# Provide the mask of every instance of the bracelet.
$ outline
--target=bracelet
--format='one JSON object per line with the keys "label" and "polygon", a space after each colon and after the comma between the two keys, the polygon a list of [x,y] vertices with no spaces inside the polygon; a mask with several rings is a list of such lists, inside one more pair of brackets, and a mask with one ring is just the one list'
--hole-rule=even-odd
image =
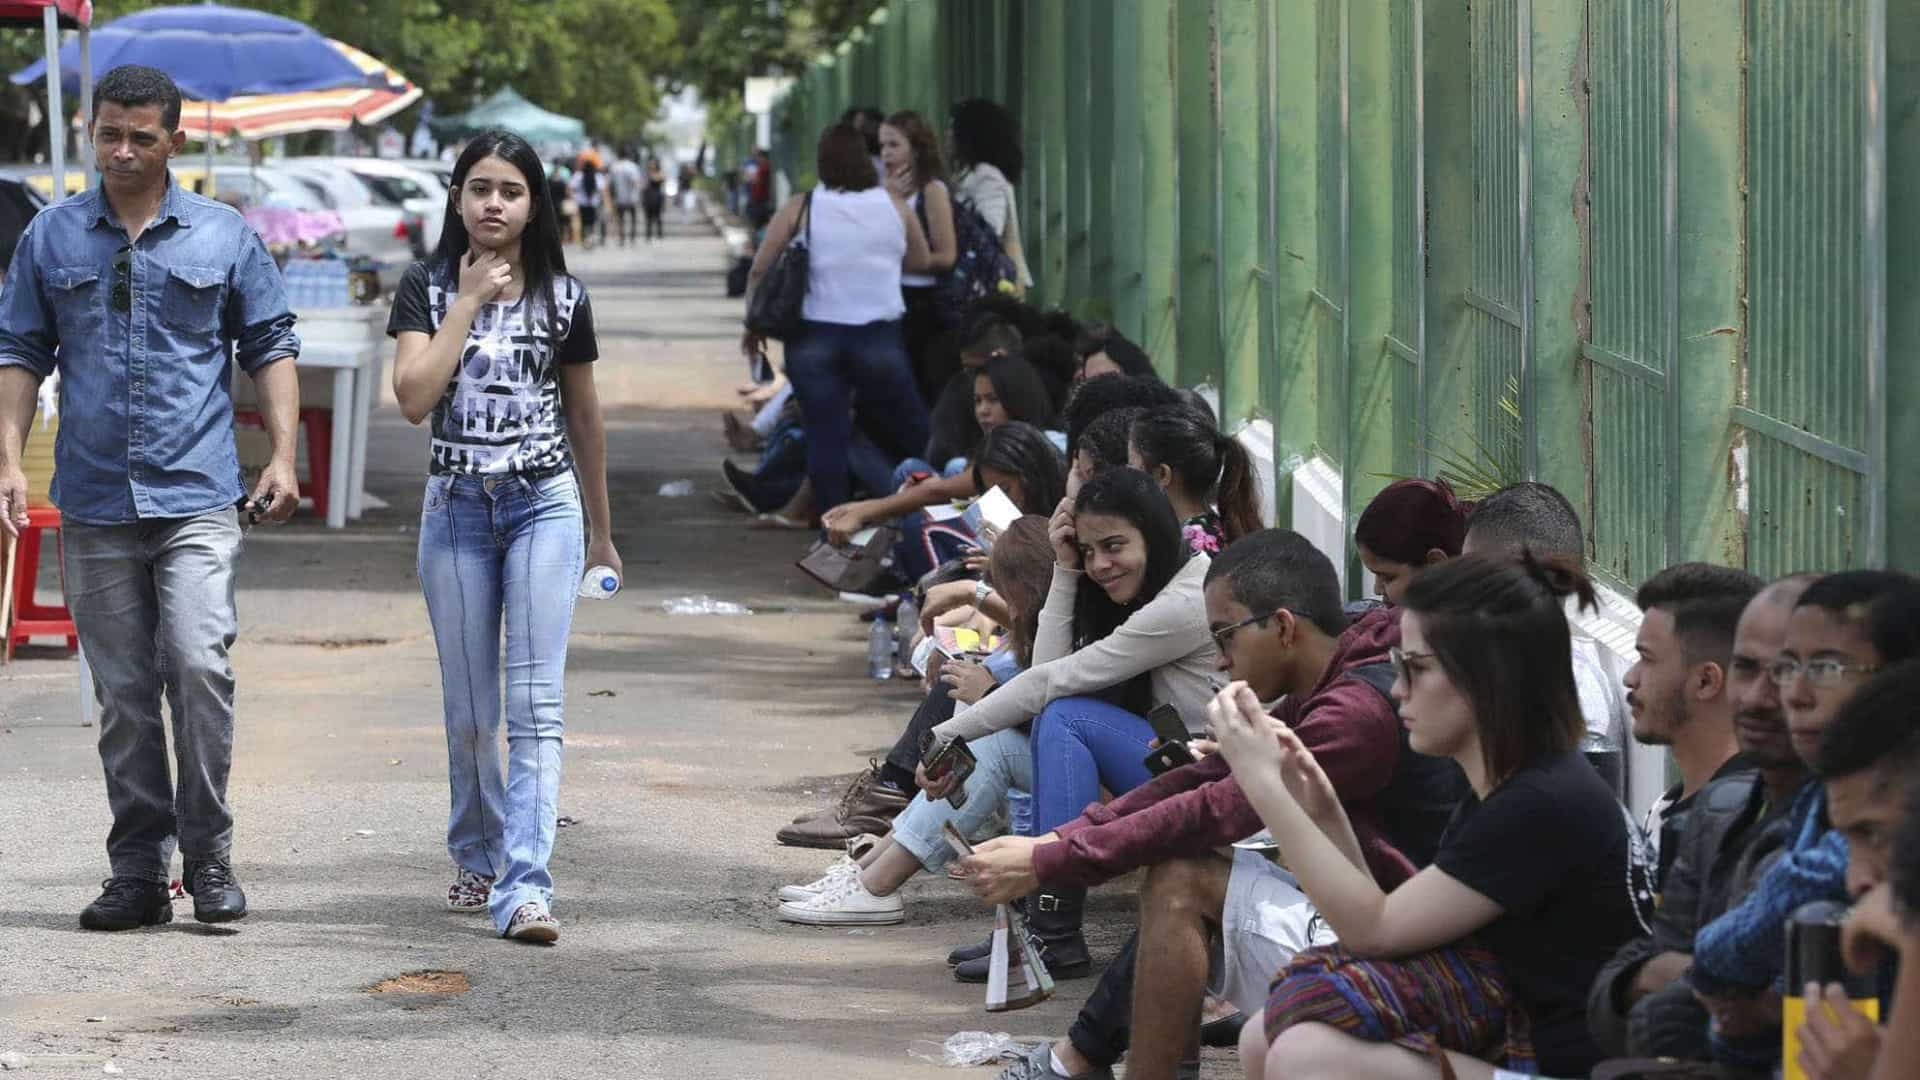
{"label": "bracelet", "polygon": [[993,588],[986,580],[981,579],[975,582],[974,595],[974,606],[977,610],[983,605],[987,597],[993,593]]}

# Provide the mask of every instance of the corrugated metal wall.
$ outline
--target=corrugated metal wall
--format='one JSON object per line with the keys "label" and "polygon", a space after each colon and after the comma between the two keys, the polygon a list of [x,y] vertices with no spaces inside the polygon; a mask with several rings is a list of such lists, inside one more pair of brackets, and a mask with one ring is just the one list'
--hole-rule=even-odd
{"label": "corrugated metal wall", "polygon": [[1595,568],[1623,585],[1681,557],[1748,563],[1757,571],[1870,564],[1920,545],[1920,521],[1886,522],[1885,461],[1920,447],[1920,423],[1888,422],[1887,405],[1920,395],[1920,365],[1886,362],[1920,351],[1920,297],[1887,297],[1888,282],[1920,282],[1911,245],[1887,246],[1888,222],[1920,219],[1920,155],[1887,138],[1920,107],[1920,14],[1879,0],[1554,0],[896,0],[885,14],[807,71],[778,112],[778,160],[799,183],[810,182],[813,137],[854,101],[940,113],[961,96],[994,96],[1021,117],[1027,150],[1022,222],[1038,300],[1111,321],[1147,346],[1169,377],[1219,388],[1227,420],[1271,418],[1279,463],[1320,453],[1340,468],[1349,516],[1389,479],[1449,456],[1479,456],[1561,486],[1589,520]]}

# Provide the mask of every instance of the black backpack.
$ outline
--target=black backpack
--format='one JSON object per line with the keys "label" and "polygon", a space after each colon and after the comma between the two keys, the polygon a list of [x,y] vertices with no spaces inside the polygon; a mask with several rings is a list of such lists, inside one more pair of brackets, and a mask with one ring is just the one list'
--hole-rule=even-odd
{"label": "black backpack", "polygon": [[[934,309],[937,320],[942,327],[957,327],[975,301],[1018,285],[1018,269],[1006,253],[998,234],[969,201],[956,195],[950,199],[956,239],[956,259],[953,267],[938,278],[934,286]],[[924,228],[930,233],[923,195],[916,210]]]}
{"label": "black backpack", "polygon": [[[1429,865],[1438,849],[1439,841],[1460,802],[1472,791],[1460,766],[1450,759],[1422,754],[1411,748],[1406,727],[1399,725],[1400,750],[1391,780],[1378,798],[1390,840],[1417,868]],[[1390,692],[1398,676],[1391,662],[1377,662],[1349,668],[1344,675],[1369,686],[1383,696],[1398,718],[1398,707]]]}

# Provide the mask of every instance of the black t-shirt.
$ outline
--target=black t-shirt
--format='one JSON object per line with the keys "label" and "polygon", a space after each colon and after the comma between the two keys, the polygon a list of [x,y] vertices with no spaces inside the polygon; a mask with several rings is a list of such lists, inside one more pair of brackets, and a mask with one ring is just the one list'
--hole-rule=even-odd
{"label": "black t-shirt", "polygon": [[[431,470],[433,474],[550,474],[572,467],[558,385],[558,365],[594,361],[598,354],[591,310],[583,284],[562,274],[554,279],[551,318],[544,297],[524,295],[513,302],[488,302],[474,318],[457,372],[432,413]],[[436,333],[457,293],[457,283],[417,262],[406,272],[396,292],[388,326],[389,336],[408,331]]]}
{"label": "black t-shirt", "polygon": [[1589,1035],[1585,1015],[1586,995],[1598,971],[1625,941],[1647,931],[1652,902],[1650,853],[1631,817],[1581,753],[1544,754],[1514,773],[1483,801],[1470,796],[1460,805],[1441,842],[1435,866],[1503,907],[1505,913],[1476,935],[1502,964],[1514,994],[1529,1016],[1542,1074],[1583,1077],[1602,1054]]}

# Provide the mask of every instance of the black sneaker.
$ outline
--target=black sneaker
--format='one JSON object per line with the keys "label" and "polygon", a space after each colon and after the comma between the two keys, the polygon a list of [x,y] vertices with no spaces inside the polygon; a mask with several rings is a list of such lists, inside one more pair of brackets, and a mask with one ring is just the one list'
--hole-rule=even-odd
{"label": "black sneaker", "polygon": [[237,920],[247,915],[246,899],[228,863],[217,860],[198,861],[186,860],[183,875],[185,888],[193,898],[195,920],[205,923],[219,923]]}
{"label": "black sneaker", "polygon": [[114,877],[103,882],[101,895],[83,910],[78,920],[84,929],[99,931],[118,931],[163,924],[172,921],[172,907],[170,891],[167,885],[138,878]]}

